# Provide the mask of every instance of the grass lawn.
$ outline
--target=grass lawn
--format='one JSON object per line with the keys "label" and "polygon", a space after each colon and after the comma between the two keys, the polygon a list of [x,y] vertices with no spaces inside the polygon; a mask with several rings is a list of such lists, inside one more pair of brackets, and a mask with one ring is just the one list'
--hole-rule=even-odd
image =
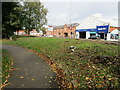
{"label": "grass lawn", "polygon": [[[10,56],[9,56],[7,51],[3,49],[2,51],[1,49],[2,53],[2,59],[1,58],[0,60],[2,60],[2,65],[1,64],[2,68],[2,69],[0,73],[1,73],[2,79],[2,83],[1,81],[2,85],[1,87],[5,87],[3,86],[7,85],[7,81],[10,76],[10,75],[12,68],[13,63]],[[1,68],[0,67],[0,69],[1,69]]]}
{"label": "grass lawn", "polygon": [[[119,49],[117,45],[113,45],[112,43],[105,41],[100,41],[96,40],[96,41],[89,40],[85,40],[67,39],[53,38],[41,37],[43,38],[37,37],[27,37],[25,38],[20,38],[16,41],[3,40],[3,43],[6,44],[10,44],[24,47],[30,49],[31,49],[48,57],[48,58],[53,60],[55,64],[64,71],[65,75],[64,80],[62,80],[62,85],[66,86],[69,88],[73,87],[76,88],[109,88],[111,87],[118,88],[120,80],[119,78],[120,72],[120,62],[117,60],[120,60],[120,58],[118,54]],[[74,52],[71,52],[69,49],[70,46],[74,46],[77,47]]]}

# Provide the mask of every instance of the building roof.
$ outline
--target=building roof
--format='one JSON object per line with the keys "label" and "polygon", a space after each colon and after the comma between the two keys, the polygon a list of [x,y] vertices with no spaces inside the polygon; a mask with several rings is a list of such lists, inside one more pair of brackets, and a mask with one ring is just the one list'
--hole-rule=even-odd
{"label": "building roof", "polygon": [[120,30],[120,27],[116,27],[110,26],[110,28],[109,32],[111,32],[116,29]]}
{"label": "building roof", "polygon": [[[71,27],[69,26],[72,25],[72,27],[76,27],[80,24],[76,23],[71,24],[65,24],[67,27]],[[54,29],[63,29],[64,27],[64,25],[59,25],[61,26],[53,26]]]}
{"label": "building roof", "polygon": [[114,29],[111,33],[112,34],[116,34],[120,33],[120,31],[118,29]]}
{"label": "building roof", "polygon": [[92,15],[88,17],[83,20],[77,28],[78,29],[83,29],[96,28],[97,25],[108,25],[109,23],[110,22],[104,21],[102,20],[100,15]]}
{"label": "building roof", "polygon": [[67,24],[66,23],[67,27],[71,27],[69,26],[72,25],[72,27],[76,27],[80,24],[76,23],[72,23],[74,24]]}
{"label": "building roof", "polygon": [[25,30],[18,30],[20,31],[16,31],[19,32],[25,32]]}
{"label": "building roof", "polygon": [[77,27],[75,28],[79,29],[83,29],[96,28],[96,26],[104,25],[108,25],[109,23],[109,25],[114,27],[118,27],[118,20],[116,19],[109,20],[105,19],[104,20],[101,14],[94,14],[82,20],[81,24]]}
{"label": "building roof", "polygon": [[60,25],[62,26],[53,26],[54,29],[63,29],[64,27],[64,25]]}

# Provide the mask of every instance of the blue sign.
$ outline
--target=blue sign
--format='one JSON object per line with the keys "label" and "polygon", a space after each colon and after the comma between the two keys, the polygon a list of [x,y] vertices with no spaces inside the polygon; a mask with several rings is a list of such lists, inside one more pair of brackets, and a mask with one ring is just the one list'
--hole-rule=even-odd
{"label": "blue sign", "polygon": [[109,27],[109,25],[106,25],[102,26],[97,26],[97,33],[108,33]]}
{"label": "blue sign", "polygon": [[76,32],[84,32],[89,31],[90,33],[94,32],[99,33],[108,33],[109,27],[109,25],[105,25],[101,26],[96,26],[96,28],[90,29],[77,29]]}

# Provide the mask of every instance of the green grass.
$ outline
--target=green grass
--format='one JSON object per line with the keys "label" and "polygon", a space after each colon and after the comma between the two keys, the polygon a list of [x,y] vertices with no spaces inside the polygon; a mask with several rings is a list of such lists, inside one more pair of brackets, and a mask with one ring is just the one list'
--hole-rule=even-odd
{"label": "green grass", "polygon": [[5,82],[8,78],[11,71],[12,63],[12,61],[9,55],[8,56],[8,52],[6,50],[2,49],[2,84],[5,84]]}
{"label": "green grass", "polygon": [[[117,45],[113,45],[104,41],[100,41],[82,40],[69,39],[51,38],[45,38],[31,37],[27,37],[25,38],[20,38],[16,41],[3,41],[4,44],[10,44],[20,46],[34,50],[39,53],[41,53],[48,56],[50,59],[54,60],[54,64],[55,63],[61,68],[65,71],[66,75],[65,79],[66,79],[69,84],[69,87],[71,87],[71,83],[72,83],[74,87],[79,88],[93,88],[91,87],[98,88],[119,87],[119,77],[118,77],[120,70],[119,65],[120,67],[120,64],[118,60],[120,59],[118,53],[118,47]],[[69,49],[70,46],[75,46],[78,48],[74,51],[76,52],[71,53]]]}
{"label": "green grass", "polygon": [[0,85],[2,85],[2,49],[0,49]]}

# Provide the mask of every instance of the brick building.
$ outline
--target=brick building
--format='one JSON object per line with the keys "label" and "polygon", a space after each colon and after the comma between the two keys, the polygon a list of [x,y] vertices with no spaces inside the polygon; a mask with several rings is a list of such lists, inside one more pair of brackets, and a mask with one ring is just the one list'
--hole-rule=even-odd
{"label": "brick building", "polygon": [[[46,35],[53,35],[55,37],[66,37],[75,38],[75,34],[76,36],[75,32],[76,28],[79,24],[78,23],[75,23],[71,24],[67,24],[59,26],[53,26],[53,29],[48,30],[46,31]],[[50,27],[49,25],[48,27]]]}
{"label": "brick building", "polygon": [[52,25],[48,25],[46,28],[46,35],[52,35],[53,37],[53,26]]}
{"label": "brick building", "polygon": [[19,30],[13,33],[16,35],[26,35],[26,32],[23,30]]}
{"label": "brick building", "polygon": [[[41,30],[39,33],[35,30],[37,29],[33,29],[31,30],[29,35],[31,36],[43,36],[41,35],[43,34]],[[22,36],[27,35],[28,35],[25,31],[26,30],[19,30],[13,33],[16,35],[24,35]]]}

